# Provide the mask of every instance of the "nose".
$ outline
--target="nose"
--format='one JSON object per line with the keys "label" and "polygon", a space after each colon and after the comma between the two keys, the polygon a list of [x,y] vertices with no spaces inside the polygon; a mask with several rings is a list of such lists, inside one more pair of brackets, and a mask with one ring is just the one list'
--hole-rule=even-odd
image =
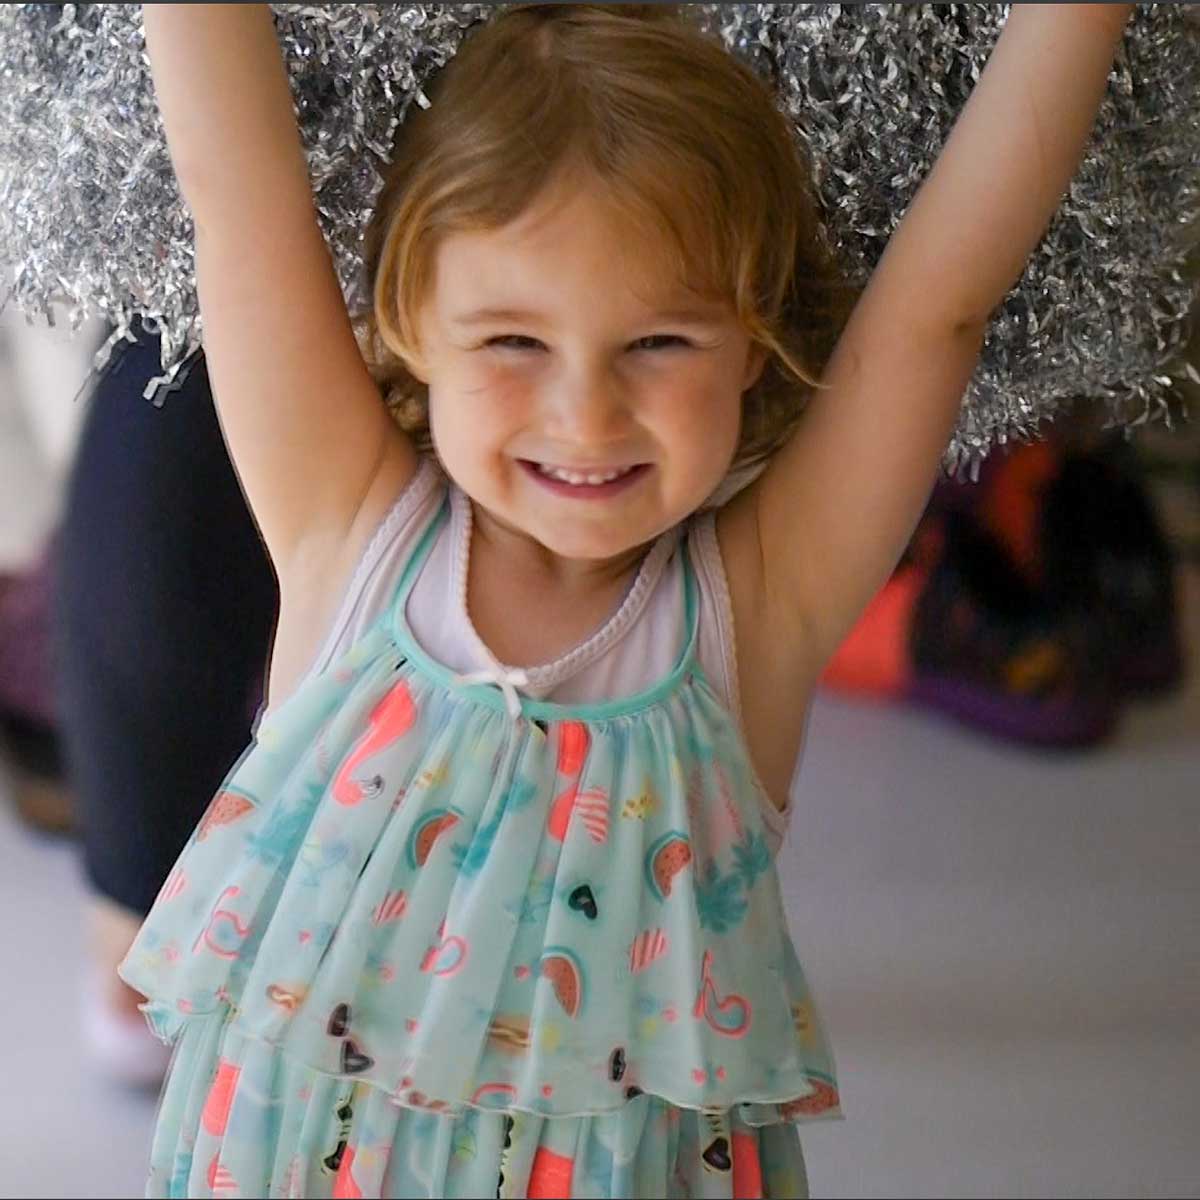
{"label": "nose", "polygon": [[626,385],[608,365],[601,363],[589,363],[564,367],[549,387],[545,433],[566,445],[594,450],[607,444],[624,441],[631,427],[631,402]]}

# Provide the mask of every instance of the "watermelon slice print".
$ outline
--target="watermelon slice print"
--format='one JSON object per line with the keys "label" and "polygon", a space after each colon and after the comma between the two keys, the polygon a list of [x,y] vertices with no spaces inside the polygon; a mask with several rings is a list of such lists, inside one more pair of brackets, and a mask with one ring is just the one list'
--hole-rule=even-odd
{"label": "watermelon slice print", "polygon": [[203,841],[214,828],[233,823],[248,813],[257,805],[249,796],[230,790],[217,792],[197,829],[197,840]]}
{"label": "watermelon slice print", "polygon": [[574,952],[564,946],[551,946],[544,949],[540,962],[540,974],[550,981],[556,996],[564,1011],[570,1017],[577,1017],[583,1004],[584,994],[584,973],[582,964]]}
{"label": "watermelon slice print", "polygon": [[840,1108],[840,1099],[836,1083],[827,1076],[809,1072],[806,1080],[813,1086],[813,1092],[808,1096],[791,1100],[780,1106],[781,1115],[787,1120],[814,1116]]}
{"label": "watermelon slice print", "polygon": [[668,831],[651,844],[646,856],[645,870],[648,886],[657,899],[663,900],[670,895],[673,878],[692,862],[691,844],[687,835],[677,831]]}
{"label": "watermelon slice print", "polygon": [[419,867],[424,866],[435,842],[442,833],[458,824],[459,814],[444,808],[436,808],[423,816],[416,824],[409,837],[407,845],[407,856],[410,867]]}

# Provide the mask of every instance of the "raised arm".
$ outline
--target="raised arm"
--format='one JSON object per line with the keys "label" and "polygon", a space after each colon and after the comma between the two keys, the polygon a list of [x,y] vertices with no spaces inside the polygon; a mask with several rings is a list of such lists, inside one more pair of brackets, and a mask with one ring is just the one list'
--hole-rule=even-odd
{"label": "raised arm", "polygon": [[1017,278],[1062,198],[1086,145],[1131,4],[1064,5],[1014,4],[1004,31],[947,143],[891,240],[847,326],[826,371],[827,389],[817,392],[795,433],[760,477],[719,515],[738,542],[757,540],[765,618],[795,650],[796,667],[814,679],[900,559],[928,500],[980,350],[988,318]]}
{"label": "raised arm", "polygon": [[407,439],[388,415],[359,351],[316,214],[287,80],[268,5],[255,4],[147,5],[142,10],[155,88],[175,171],[196,226],[196,267],[205,353],[220,421],[237,472],[285,591],[293,574],[328,561],[361,538],[358,519],[378,491],[392,491],[415,467],[416,457]]}

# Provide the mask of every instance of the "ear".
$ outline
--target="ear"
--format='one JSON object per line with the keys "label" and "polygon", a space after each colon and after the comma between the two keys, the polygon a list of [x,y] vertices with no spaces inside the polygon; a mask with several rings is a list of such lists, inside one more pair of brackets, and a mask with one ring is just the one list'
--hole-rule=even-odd
{"label": "ear", "polygon": [[407,371],[421,384],[428,385],[429,381],[429,374],[424,344],[418,328],[415,332],[413,343],[405,347],[398,353]]}
{"label": "ear", "polygon": [[747,351],[746,365],[742,385],[742,392],[747,391],[757,383],[765,367],[768,357],[767,349],[757,342],[751,341]]}
{"label": "ear", "polygon": [[419,348],[405,351],[401,357],[407,371],[421,384],[428,385],[429,381],[427,368],[424,359],[420,353]]}

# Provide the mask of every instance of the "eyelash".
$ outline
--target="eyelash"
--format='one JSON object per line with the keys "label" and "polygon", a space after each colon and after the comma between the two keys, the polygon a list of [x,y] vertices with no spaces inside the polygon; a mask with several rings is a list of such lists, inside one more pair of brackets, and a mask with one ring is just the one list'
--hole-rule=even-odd
{"label": "eyelash", "polygon": [[[690,348],[692,343],[678,335],[650,335],[631,343],[630,349],[651,352],[662,349],[683,348]],[[489,339],[485,344],[489,348],[523,351],[544,349],[544,345],[535,339],[522,335],[505,335]],[[658,343],[652,346],[641,344],[646,342]]]}

